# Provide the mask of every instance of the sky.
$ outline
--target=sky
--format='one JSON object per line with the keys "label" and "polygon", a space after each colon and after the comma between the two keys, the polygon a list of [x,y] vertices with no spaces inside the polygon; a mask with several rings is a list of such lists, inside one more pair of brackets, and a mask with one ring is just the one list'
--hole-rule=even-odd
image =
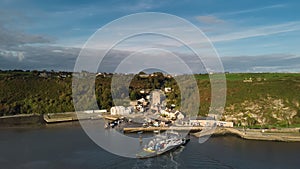
{"label": "sky", "polygon": [[[54,0],[1,0],[0,5],[0,69],[18,69],[61,70],[72,71],[77,57],[81,49],[86,42],[98,29],[119,18],[128,15],[143,12],[160,12],[177,16],[190,22],[201,30],[212,43],[219,55],[226,71],[233,72],[300,72],[300,67],[300,35],[300,16],[299,12],[300,2],[296,0],[267,0],[263,1],[255,0],[245,0],[241,1],[235,0],[183,0],[179,1],[173,0],[141,0],[123,1],[119,0],[101,1],[86,1],[72,0],[68,1]],[[108,56],[104,71],[113,71],[109,64],[113,62],[116,54],[122,58],[122,51],[134,50],[139,45],[148,45],[155,37],[134,38],[117,51]],[[151,26],[148,20],[139,20],[135,22]],[[180,53],[177,45],[167,48]],[[180,30],[180,25],[170,26],[170,30],[175,29]],[[164,43],[158,38],[162,45],[170,44],[168,40]],[[123,31],[127,28],[120,26],[119,30]],[[107,34],[108,39],[113,34]],[[185,34],[184,27],[181,34]],[[197,39],[192,41],[197,42]]]}

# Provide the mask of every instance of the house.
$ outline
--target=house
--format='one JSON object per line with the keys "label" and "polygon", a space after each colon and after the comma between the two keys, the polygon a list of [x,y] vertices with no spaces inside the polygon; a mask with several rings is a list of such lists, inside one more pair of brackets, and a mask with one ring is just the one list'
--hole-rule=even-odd
{"label": "house", "polygon": [[165,110],[161,110],[160,112],[162,116],[164,116],[169,117],[170,113],[169,112]]}
{"label": "house", "polygon": [[43,72],[39,74],[39,77],[47,78],[51,75],[46,72]]}
{"label": "house", "polygon": [[140,112],[144,112],[144,107],[143,106],[139,104],[140,105],[138,105],[135,107],[137,111],[138,110]]}
{"label": "house", "polygon": [[165,93],[168,93],[172,91],[172,88],[170,87],[165,87],[164,89]]}
{"label": "house", "polygon": [[134,106],[138,105],[138,101],[136,100],[134,101],[130,101],[129,105],[130,104],[132,106]]}
{"label": "house", "polygon": [[170,112],[169,114],[169,118],[172,119],[176,119],[177,118],[176,113],[177,112]]}
{"label": "house", "polygon": [[140,92],[142,94],[149,94],[151,90],[149,89],[141,89]]}
{"label": "house", "polygon": [[142,78],[148,78],[150,76],[147,74],[139,74],[139,77]]}
{"label": "house", "polygon": [[175,113],[177,119],[179,120],[183,120],[185,117],[183,113],[178,111]]}
{"label": "house", "polygon": [[145,99],[143,98],[136,100],[140,103],[144,103],[145,101]]}
{"label": "house", "polygon": [[233,122],[217,121],[217,126],[222,127],[233,127]]}
{"label": "house", "polygon": [[168,79],[172,78],[172,75],[168,74],[164,74],[165,79],[166,78],[170,78]]}
{"label": "house", "polygon": [[248,79],[246,78],[242,81],[245,83],[251,83],[252,82],[252,78],[251,77]]}
{"label": "house", "polygon": [[161,95],[159,91],[153,91],[152,94],[152,103],[153,105],[157,105],[161,104]]}
{"label": "house", "polygon": [[69,75],[66,73],[58,73],[60,74],[56,77],[62,79],[69,77],[71,77],[71,75]]}

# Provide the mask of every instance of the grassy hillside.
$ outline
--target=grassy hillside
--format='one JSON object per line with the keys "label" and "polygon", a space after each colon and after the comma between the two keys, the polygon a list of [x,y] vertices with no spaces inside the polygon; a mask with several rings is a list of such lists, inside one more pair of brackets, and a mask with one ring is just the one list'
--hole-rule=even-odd
{"label": "grassy hillside", "polygon": [[[227,83],[228,87],[226,109],[223,117],[227,120],[236,120],[237,123],[247,125],[259,125],[263,126],[271,124],[282,126],[286,126],[299,123],[300,109],[299,105],[300,99],[300,74],[286,74],[272,73],[268,74],[264,73],[265,74],[231,74],[227,75]],[[246,82],[242,81],[247,78]]]}
{"label": "grassy hillside", "polygon": [[[235,74],[226,74],[227,86],[226,106],[222,118],[223,120],[232,121],[237,125],[246,126],[263,127],[282,126],[282,127],[295,125],[300,123],[300,106],[299,108],[300,100],[300,95],[298,94],[300,91],[300,73],[237,73]],[[200,93],[201,97],[201,102],[200,114],[205,114],[208,110],[210,103],[210,89],[208,75],[195,75],[199,82]]]}
{"label": "grassy hillside", "polygon": [[[227,94],[226,107],[222,117],[225,120],[234,121],[236,125],[255,126],[291,126],[300,124],[300,93],[300,74],[296,73],[292,74],[288,73],[243,73],[241,74],[226,74],[227,84]],[[2,71],[0,74],[0,116],[27,113],[50,113],[74,111],[72,100],[72,92],[71,85],[72,81],[71,74],[66,72],[43,72]],[[142,78],[136,75],[131,82],[129,97],[133,100],[143,96],[138,92],[142,89],[162,89],[165,87],[172,87],[173,92],[167,94],[167,98],[170,104],[175,104],[179,107],[180,99],[180,92],[174,78],[166,78],[161,73],[154,77]],[[96,94],[99,107],[108,109],[113,105],[110,91],[111,75],[97,77],[96,84]],[[200,106],[199,114],[204,115],[208,112],[211,100],[210,95],[210,84],[208,75],[194,75],[198,82],[200,94]],[[128,95],[124,93],[124,98]],[[123,92],[121,88],[119,92]]]}

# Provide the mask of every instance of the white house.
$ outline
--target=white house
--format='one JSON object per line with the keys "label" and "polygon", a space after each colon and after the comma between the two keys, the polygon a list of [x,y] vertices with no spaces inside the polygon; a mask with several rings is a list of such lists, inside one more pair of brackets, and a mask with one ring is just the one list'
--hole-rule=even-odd
{"label": "white house", "polygon": [[136,110],[138,110],[140,112],[144,112],[144,107],[142,105],[139,105],[135,106]]}
{"label": "white house", "polygon": [[178,120],[181,120],[185,118],[184,114],[181,112],[178,111],[175,113]]}
{"label": "white house", "polygon": [[111,108],[110,111],[111,115],[128,115],[132,113],[132,108],[126,108],[123,106],[115,106]]}
{"label": "white house", "polygon": [[164,90],[167,94],[168,93],[172,91],[172,88],[170,87],[165,87]]}
{"label": "white house", "polygon": [[160,111],[161,115],[168,116],[169,116],[170,113],[169,112],[165,110],[162,110]]}
{"label": "white house", "polygon": [[136,100],[141,103],[145,102],[145,99],[143,98]]}
{"label": "white house", "polygon": [[176,119],[177,117],[176,116],[176,112],[170,112],[169,114],[169,118],[172,119]]}

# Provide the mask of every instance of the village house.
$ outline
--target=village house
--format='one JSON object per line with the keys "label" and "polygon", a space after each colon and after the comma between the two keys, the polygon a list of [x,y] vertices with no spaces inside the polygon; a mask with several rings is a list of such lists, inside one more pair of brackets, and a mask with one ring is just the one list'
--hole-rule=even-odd
{"label": "village house", "polygon": [[123,106],[115,106],[111,108],[110,111],[111,115],[128,115],[132,113],[133,112],[133,108],[132,107],[128,107],[126,108]]}
{"label": "village house", "polygon": [[247,79],[246,77],[243,81],[245,83],[251,83],[252,82],[252,78],[251,77]]}
{"label": "village house", "polygon": [[172,91],[172,88],[170,87],[165,87],[164,89],[165,93],[168,93]]}

